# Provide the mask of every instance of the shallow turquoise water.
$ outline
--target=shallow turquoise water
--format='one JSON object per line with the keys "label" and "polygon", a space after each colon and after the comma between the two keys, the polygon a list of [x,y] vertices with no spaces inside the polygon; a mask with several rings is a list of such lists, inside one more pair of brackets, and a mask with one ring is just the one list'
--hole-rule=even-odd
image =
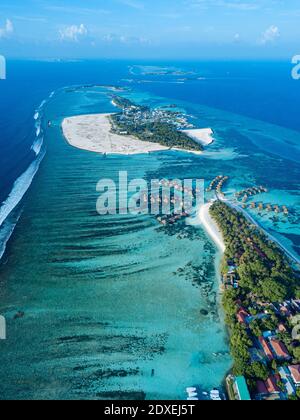
{"label": "shallow turquoise water", "polygon": [[[96,184],[100,178],[117,179],[119,170],[128,170],[130,177],[134,178],[161,173],[165,168],[172,169],[172,178],[190,162],[183,154],[183,160],[178,160],[178,154],[104,158],[98,155],[70,148],[61,136],[60,125],[63,116],[92,112],[111,111],[108,99],[98,91],[91,92],[58,93],[46,110],[45,123],[50,119],[54,123],[47,133],[47,154],[36,180],[27,198],[23,214],[10,246],[7,263],[2,267],[1,312],[7,317],[9,336],[0,355],[0,373],[7,379],[0,384],[0,395],[5,398],[103,398],[117,392],[128,398],[184,399],[186,386],[198,384],[207,390],[220,384],[231,363],[226,342],[226,336],[219,313],[216,250],[199,227],[183,226],[170,234],[159,227],[152,216],[99,216],[96,211]],[[24,318],[13,319],[18,310],[25,312]],[[200,315],[202,309],[208,310],[208,316]],[[223,353],[218,358],[212,353]]]}
{"label": "shallow turquoise water", "polygon": [[[299,219],[299,165],[296,160],[298,133],[254,120],[177,100],[179,107],[185,109],[200,126],[214,127],[217,140],[203,156],[171,152],[131,157],[106,157],[74,149],[67,145],[61,134],[60,123],[65,116],[87,113],[113,111],[105,90],[88,88],[75,91],[59,91],[47,106],[44,124],[50,119],[53,123],[46,136],[47,154],[39,173],[27,197],[23,214],[7,253],[7,259],[1,270],[1,313],[7,317],[9,336],[0,355],[0,374],[5,380],[0,383],[0,396],[6,398],[102,398],[122,395],[126,398],[184,399],[186,386],[197,385],[206,390],[219,386],[231,365],[226,334],[220,310],[218,287],[219,276],[217,270],[220,256],[200,226],[182,226],[170,231],[160,228],[152,216],[99,216],[96,211],[96,184],[100,178],[117,179],[119,170],[128,170],[130,178],[203,178],[208,182],[220,173],[231,175],[227,190],[229,197],[235,189],[241,189],[254,184],[267,185],[270,191],[264,199],[282,201],[293,209],[291,216],[276,223],[265,216],[261,221],[269,229],[276,229],[293,252],[299,253],[297,246]],[[157,106],[170,103],[170,98],[159,98],[147,93],[135,91],[126,95],[134,100]],[[19,309],[26,314],[22,319],[13,319]],[[278,152],[283,149],[289,164]],[[200,315],[203,308],[208,312],[208,316]]]}

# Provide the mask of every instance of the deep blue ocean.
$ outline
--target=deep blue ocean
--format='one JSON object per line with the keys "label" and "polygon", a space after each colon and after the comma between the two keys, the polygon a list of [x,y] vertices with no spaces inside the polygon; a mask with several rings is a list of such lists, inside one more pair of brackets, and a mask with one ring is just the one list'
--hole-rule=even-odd
{"label": "deep blue ocean", "polygon": [[[266,185],[269,192],[259,198],[267,203],[286,205],[291,209],[288,217],[255,211],[251,214],[295,256],[300,256],[299,226],[300,214],[299,184],[300,174],[300,82],[291,78],[292,65],[287,62],[216,62],[38,61],[7,61],[7,80],[0,82],[0,255],[0,313],[7,319],[8,339],[1,343],[0,362],[0,399],[69,399],[106,398],[143,399],[185,399],[185,387],[195,385],[206,391],[221,384],[231,364],[227,337],[219,302],[219,252],[200,225],[181,226],[173,231],[160,229],[154,217],[115,216],[101,219],[95,210],[97,181],[102,177],[115,179],[119,170],[127,170],[132,178],[204,178],[207,183],[222,172],[230,177],[226,193],[232,197],[235,191],[254,185]],[[60,124],[65,117],[81,114],[113,112],[110,86],[126,87],[120,94],[141,104],[157,107],[174,104],[186,113],[199,128],[213,127],[216,141],[201,156],[174,152],[137,156],[102,156],[73,148],[64,141]]]}

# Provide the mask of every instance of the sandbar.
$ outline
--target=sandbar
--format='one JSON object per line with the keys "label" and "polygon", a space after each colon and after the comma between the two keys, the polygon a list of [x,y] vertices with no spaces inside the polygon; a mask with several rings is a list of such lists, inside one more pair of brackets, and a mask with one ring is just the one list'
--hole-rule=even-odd
{"label": "sandbar", "polygon": [[214,134],[212,129],[210,128],[203,128],[205,129],[200,129],[182,130],[182,132],[186,134],[193,140],[197,143],[203,146],[207,146],[213,143],[214,141],[213,134]]}
{"label": "sandbar", "polygon": [[198,217],[201,223],[211,238],[215,243],[221,251],[223,253],[225,252],[226,248],[222,234],[217,224],[213,219],[211,216],[209,211],[213,203],[209,203],[202,205],[199,209],[198,213]]}
{"label": "sandbar", "polygon": [[142,141],[130,135],[113,133],[111,130],[112,126],[110,119],[111,114],[93,114],[91,115],[84,115],[66,118],[62,121],[62,128],[64,136],[69,144],[80,149],[103,154],[118,154],[123,155],[144,154],[157,151],[169,150],[169,148],[153,142]]}

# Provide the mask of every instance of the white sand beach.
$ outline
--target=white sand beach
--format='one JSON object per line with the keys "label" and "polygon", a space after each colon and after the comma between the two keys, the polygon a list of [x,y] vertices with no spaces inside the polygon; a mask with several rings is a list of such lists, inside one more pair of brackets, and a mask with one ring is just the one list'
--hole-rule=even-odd
{"label": "white sand beach", "polygon": [[206,128],[204,129],[196,129],[186,130],[182,130],[182,132],[186,134],[193,140],[199,144],[203,146],[207,146],[213,143],[214,141],[213,134],[213,130],[210,128]]}
{"label": "white sand beach", "polygon": [[223,253],[224,253],[226,248],[222,234],[219,229],[216,223],[212,218],[209,212],[211,205],[212,207],[212,203],[208,203],[201,206],[198,213],[199,220],[209,235],[221,251]]}
{"label": "white sand beach", "polygon": [[143,154],[158,151],[168,150],[168,148],[157,143],[142,141],[132,136],[115,134],[111,132],[111,123],[109,117],[113,114],[97,114],[93,115],[85,115],[72,117],[64,119],[62,125],[63,134],[70,145],[77,148],[89,151],[106,154],[120,154],[124,155]]}

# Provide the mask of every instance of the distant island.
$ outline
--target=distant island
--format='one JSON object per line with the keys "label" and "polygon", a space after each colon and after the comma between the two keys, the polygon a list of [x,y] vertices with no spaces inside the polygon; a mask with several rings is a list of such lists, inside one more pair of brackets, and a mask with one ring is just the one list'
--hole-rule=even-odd
{"label": "distant island", "polygon": [[142,75],[143,76],[181,76],[196,75],[195,71],[185,70],[173,67],[149,66],[145,66],[135,65],[130,67],[129,68],[129,73],[136,76]]}
{"label": "distant island", "polygon": [[225,244],[225,250],[222,266],[223,305],[225,310],[226,320],[230,335],[231,351],[234,361],[233,374],[227,378],[228,393],[231,399],[249,399],[250,395],[255,399],[265,400],[272,399],[295,399],[300,398],[300,350],[299,341],[292,338],[292,331],[295,326],[293,320],[300,312],[300,301],[299,272],[293,269],[281,249],[267,238],[262,231],[248,221],[243,214],[221,201],[215,201],[210,207],[210,215],[220,228]]}

